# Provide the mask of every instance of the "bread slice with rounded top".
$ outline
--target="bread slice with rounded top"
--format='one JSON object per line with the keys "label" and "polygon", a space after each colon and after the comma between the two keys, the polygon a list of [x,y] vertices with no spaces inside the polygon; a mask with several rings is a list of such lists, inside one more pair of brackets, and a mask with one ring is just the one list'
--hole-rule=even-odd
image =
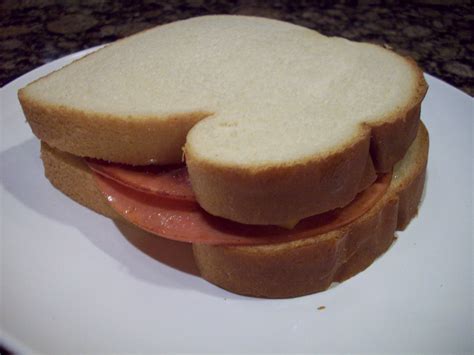
{"label": "bread slice with rounded top", "polygon": [[380,46],[324,36],[310,29],[275,20],[241,16],[205,16],[167,24],[118,41],[28,85],[18,93],[27,119],[36,135],[52,147],[77,155],[136,165],[178,163],[184,148],[193,188],[200,204],[209,213],[243,223],[290,225],[305,217],[343,206],[354,198],[370,158],[378,171],[387,172],[404,154],[416,135],[421,103],[427,88],[421,71],[414,62]]}
{"label": "bread slice with rounded top", "polygon": [[[335,281],[343,281],[362,271],[368,266],[392,244],[395,230],[404,229],[417,212],[423,189],[428,153],[428,134],[424,126],[420,125],[416,138],[402,160],[395,165],[389,188],[381,199],[363,216],[343,227],[308,238],[290,242],[251,246],[213,246],[201,244],[193,244],[194,258],[202,276],[209,281],[232,292],[254,296],[275,298],[294,297],[325,290]],[[41,154],[45,170],[45,175],[56,188],[83,205],[113,219],[123,219],[110,206],[103,195],[98,189],[91,171],[83,159],[50,147],[42,142]],[[149,238],[159,238],[151,234]]]}

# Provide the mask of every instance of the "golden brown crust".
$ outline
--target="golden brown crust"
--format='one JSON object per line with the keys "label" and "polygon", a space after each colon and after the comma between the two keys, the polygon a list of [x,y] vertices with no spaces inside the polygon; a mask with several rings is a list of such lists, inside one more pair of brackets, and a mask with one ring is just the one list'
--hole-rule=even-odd
{"label": "golden brown crust", "polygon": [[375,168],[379,172],[387,172],[391,171],[395,163],[402,159],[411,144],[415,138],[417,133],[420,120],[421,102],[409,110],[397,120],[390,122],[385,122],[371,127],[371,133],[370,154],[373,160]]}
{"label": "golden brown crust", "polygon": [[52,147],[41,141],[41,157],[44,167],[46,176],[53,186],[80,204],[93,210],[96,212],[113,219],[122,219],[109,205],[96,186],[90,170],[86,163],[82,159],[68,153],[62,152]]}
{"label": "golden brown crust", "polygon": [[417,78],[416,82],[418,83],[411,103],[402,111],[394,115],[389,119],[383,119],[376,123],[370,125],[371,129],[371,142],[370,153],[374,162],[375,167],[378,172],[390,172],[395,163],[402,159],[415,138],[417,134],[420,121],[421,104],[427,92],[428,88],[423,72],[412,58],[408,57],[403,57],[411,67],[414,74]]}
{"label": "golden brown crust", "polygon": [[407,185],[404,190],[404,193],[400,195],[399,202],[399,209],[397,225],[397,230],[404,230],[407,226],[413,217],[418,213],[418,209],[422,196],[424,188],[424,184],[426,173],[425,169],[409,183]]}
{"label": "golden brown crust", "polygon": [[396,230],[404,229],[408,223],[416,214],[423,189],[428,152],[428,134],[425,127],[421,124],[418,136],[407,155],[408,161],[403,161],[396,167],[390,188],[382,199],[365,215],[352,223],[340,229],[311,238],[282,244],[246,247],[235,247],[200,245],[193,245],[195,259],[202,276],[211,282],[233,292],[246,295],[274,298],[294,297],[321,291],[329,287],[332,282],[341,282],[364,270],[391,245]]}
{"label": "golden brown crust", "polygon": [[397,220],[397,200],[388,200],[346,228],[323,234],[309,240],[290,243],[276,247],[268,246],[263,248],[251,247],[242,248],[193,244],[195,259],[202,276],[209,281],[223,288],[239,294],[271,298],[284,298],[300,296],[325,290],[335,281],[343,281],[363,270],[368,266],[392,244]]}
{"label": "golden brown crust", "polygon": [[[367,214],[344,228],[310,238],[293,242],[259,246],[236,247],[193,245],[194,257],[203,277],[212,283],[236,293],[254,296],[274,298],[293,297],[325,290],[333,281],[343,281],[363,270],[368,266],[392,244],[395,229],[403,229],[409,221],[416,213],[423,189],[428,150],[428,135],[424,126],[420,125],[418,136],[404,159],[397,164],[389,191]],[[121,219],[109,206],[95,186],[90,172],[80,158],[49,147],[42,143],[42,157],[46,174],[54,186],[85,206],[112,218]]]}
{"label": "golden brown crust", "polygon": [[[246,224],[277,225],[286,225],[312,215],[318,214],[347,205],[361,189],[361,180],[375,167],[376,172],[390,172],[395,163],[401,159],[413,141],[418,130],[421,101],[426,91],[425,84],[414,106],[396,118],[371,126],[363,125],[351,144],[339,151],[322,158],[310,159],[293,164],[266,167],[256,170],[216,165],[212,162],[203,161],[195,157],[191,150],[186,150],[186,160],[193,188],[200,205],[211,214]],[[269,199],[275,203],[268,204]]]}
{"label": "golden brown crust", "polygon": [[79,156],[90,157],[134,165],[167,164],[182,163],[182,148],[185,142],[188,131],[200,120],[208,116],[207,112],[178,113],[167,117],[146,117],[130,119],[123,117],[81,111],[65,107],[38,103],[31,99],[21,89],[18,95],[26,118],[33,132],[39,139],[60,150]]}
{"label": "golden brown crust", "polygon": [[195,162],[192,156],[187,152],[187,164],[193,188],[199,203],[204,209],[212,214],[235,221],[248,224],[276,225],[296,222],[306,217],[347,205],[361,189],[368,174],[372,183],[376,177],[369,154],[369,140],[368,135],[365,140],[361,140],[352,146],[321,161],[309,161],[299,164],[286,167],[271,168],[254,172],[243,169],[225,168],[216,168],[212,166]]}

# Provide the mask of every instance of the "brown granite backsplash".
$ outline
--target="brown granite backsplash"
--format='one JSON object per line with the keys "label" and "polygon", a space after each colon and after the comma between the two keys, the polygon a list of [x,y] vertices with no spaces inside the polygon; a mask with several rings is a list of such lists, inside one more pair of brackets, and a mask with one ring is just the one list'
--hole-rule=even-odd
{"label": "brown granite backsplash", "polygon": [[404,1],[351,0],[347,1],[223,1],[186,0],[180,1],[144,1],[64,0],[24,1],[2,0],[0,4],[1,25],[0,36],[0,86],[5,84],[40,65],[74,52],[118,39],[144,29],[179,19],[208,14],[241,14],[262,16],[280,19],[315,29],[326,35],[345,37],[354,40],[386,44],[399,52],[413,57],[426,72],[442,79],[469,94],[474,95],[473,44],[474,12],[470,1],[455,1],[429,0],[408,2]]}

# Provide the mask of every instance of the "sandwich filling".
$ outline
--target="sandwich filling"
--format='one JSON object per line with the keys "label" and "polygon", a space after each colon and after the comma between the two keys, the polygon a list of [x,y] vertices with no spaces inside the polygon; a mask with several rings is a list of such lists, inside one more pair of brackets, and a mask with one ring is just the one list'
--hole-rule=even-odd
{"label": "sandwich filling", "polygon": [[156,235],[177,241],[216,245],[254,245],[289,241],[311,237],[345,226],[366,213],[384,194],[388,188],[392,177],[391,173],[379,175],[373,184],[359,193],[355,199],[347,206],[303,219],[290,229],[271,225],[246,225],[211,215],[201,208],[195,198],[185,165],[158,167],[134,167],[107,163],[95,160],[86,160],[94,175],[97,186],[114,210],[131,223]]}

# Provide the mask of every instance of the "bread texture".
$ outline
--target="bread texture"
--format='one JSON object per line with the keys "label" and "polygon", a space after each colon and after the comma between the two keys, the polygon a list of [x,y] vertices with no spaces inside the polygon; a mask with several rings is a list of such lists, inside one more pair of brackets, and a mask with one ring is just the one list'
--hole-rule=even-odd
{"label": "bread texture", "polygon": [[[256,297],[279,298],[295,297],[325,290],[334,282],[341,282],[364,270],[392,244],[396,230],[403,230],[416,214],[423,190],[428,153],[428,133],[421,123],[417,136],[402,160],[395,165],[392,180],[386,194],[361,218],[341,228],[309,238],[291,242],[257,246],[214,246],[194,244],[193,248],[195,261],[203,277],[209,281],[232,292]],[[81,158],[53,149],[43,142],[41,148],[41,155],[45,169],[45,175],[56,188],[83,205],[110,218],[123,220],[109,205],[96,186],[91,172]]]}
{"label": "bread texture", "polygon": [[427,89],[422,73],[414,62],[382,47],[324,36],[312,30],[276,20],[241,16],[205,16],[164,25],[116,42],[32,83],[19,91],[19,98],[32,131],[48,145],[77,156],[85,156],[135,165],[176,163],[181,161],[184,149],[194,191],[201,206],[209,213],[242,223],[290,225],[305,217],[346,205],[356,196],[370,159],[377,171],[386,172],[404,155],[417,133],[421,102]]}

